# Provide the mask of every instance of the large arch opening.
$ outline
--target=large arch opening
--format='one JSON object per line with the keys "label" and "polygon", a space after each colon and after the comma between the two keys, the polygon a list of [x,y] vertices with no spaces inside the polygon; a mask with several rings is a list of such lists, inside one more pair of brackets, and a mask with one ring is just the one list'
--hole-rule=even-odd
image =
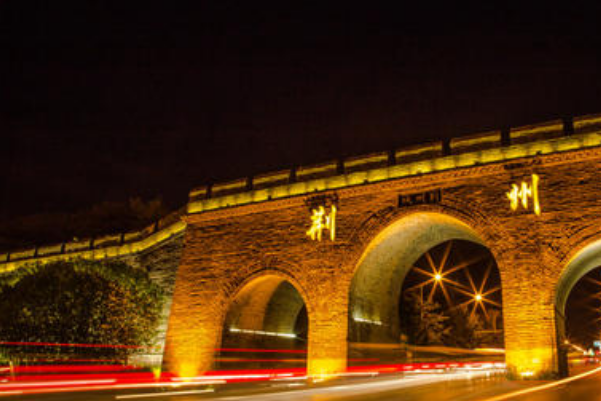
{"label": "large arch opening", "polygon": [[250,281],[239,290],[230,304],[224,323],[221,346],[216,360],[218,369],[223,370],[235,369],[294,368],[304,368],[306,364],[308,326],[307,309],[303,298],[295,286],[279,275],[265,275]]}
{"label": "large arch opening", "polygon": [[568,263],[558,284],[555,300],[559,373],[563,375],[582,369],[589,361],[587,356],[601,351],[601,288],[601,240],[597,240],[580,250]]}
{"label": "large arch opening", "polygon": [[[409,215],[398,220],[379,233],[368,246],[359,263],[351,285],[349,312],[349,365],[414,362],[432,360],[473,358],[480,359],[488,352],[487,359],[502,359],[503,335],[502,305],[499,272],[493,257],[481,238],[470,226],[456,218],[439,213],[422,212]],[[479,347],[498,348],[494,351],[474,351]],[[437,333],[428,333],[432,325]],[[462,352],[461,348],[471,348],[469,352]]]}

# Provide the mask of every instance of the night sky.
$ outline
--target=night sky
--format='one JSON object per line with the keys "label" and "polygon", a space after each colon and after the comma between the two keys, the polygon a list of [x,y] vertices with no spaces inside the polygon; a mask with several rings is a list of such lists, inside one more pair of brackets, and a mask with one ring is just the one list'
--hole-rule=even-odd
{"label": "night sky", "polygon": [[136,195],[147,199],[161,196],[172,209],[183,205],[192,187],[278,169],[510,126],[533,123],[567,116],[601,112],[601,39],[598,10],[579,8],[514,9],[481,5],[479,9],[441,8],[428,1],[426,6],[385,7],[376,2],[346,3],[318,2],[278,3],[214,1],[179,2],[125,1],[0,1],[0,136],[0,218],[43,212],[78,210],[103,201],[123,201]]}

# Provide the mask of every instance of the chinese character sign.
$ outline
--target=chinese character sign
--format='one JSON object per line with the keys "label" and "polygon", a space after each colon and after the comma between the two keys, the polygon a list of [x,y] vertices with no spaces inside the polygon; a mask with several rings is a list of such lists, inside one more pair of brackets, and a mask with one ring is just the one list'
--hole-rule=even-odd
{"label": "chinese character sign", "polygon": [[529,199],[531,199],[533,211],[537,215],[541,215],[541,210],[539,202],[538,190],[539,176],[533,173],[531,183],[523,181],[519,186],[516,184],[512,184],[512,188],[510,192],[505,193],[510,201],[510,206],[513,211],[517,210],[520,204],[521,204],[524,209],[529,209]]}
{"label": "chinese character sign", "polygon": [[311,221],[311,226],[306,233],[311,239],[321,241],[322,237],[322,232],[326,229],[329,233],[330,238],[333,242],[335,240],[336,226],[336,206],[332,205],[329,213],[326,213],[326,208],[322,206],[312,210]]}

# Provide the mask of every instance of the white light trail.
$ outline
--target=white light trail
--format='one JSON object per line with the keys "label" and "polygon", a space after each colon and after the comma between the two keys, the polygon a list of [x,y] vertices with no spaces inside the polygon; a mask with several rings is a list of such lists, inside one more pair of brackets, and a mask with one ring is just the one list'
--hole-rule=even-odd
{"label": "white light trail", "polygon": [[172,392],[149,393],[143,394],[135,394],[121,395],[115,396],[115,399],[129,399],[146,398],[157,397],[170,396],[187,395],[208,393],[215,392],[211,389],[206,389],[204,390],[192,390]]}
{"label": "white light trail", "polygon": [[380,321],[376,321],[359,317],[353,317],[353,320],[357,322],[366,323],[375,325],[380,326],[381,326],[384,324]]}
{"label": "white light trail", "polygon": [[490,375],[490,371],[472,371],[467,373],[438,374],[416,377],[407,377],[400,379],[397,377],[393,379],[379,380],[376,382],[352,384],[318,388],[314,388],[283,392],[242,396],[225,397],[218,399],[221,401],[255,401],[271,399],[292,401],[293,400],[308,400],[312,397],[327,394],[331,397],[335,392],[337,396],[350,395],[354,396],[368,394],[373,395],[375,391],[386,391],[427,384],[451,380],[461,380],[472,379],[478,377],[486,377]]}
{"label": "white light trail", "polygon": [[563,385],[570,382],[587,377],[594,374],[601,372],[601,367],[595,369],[575,376],[538,386],[516,391],[511,393],[501,395],[489,398],[483,401],[500,401],[505,400],[519,396],[552,388]]}
{"label": "white light trail", "polygon": [[296,338],[296,334],[287,333],[265,332],[266,331],[257,330],[241,329],[231,327],[233,328],[229,328],[230,333],[231,332],[249,334],[280,337],[287,338]]}

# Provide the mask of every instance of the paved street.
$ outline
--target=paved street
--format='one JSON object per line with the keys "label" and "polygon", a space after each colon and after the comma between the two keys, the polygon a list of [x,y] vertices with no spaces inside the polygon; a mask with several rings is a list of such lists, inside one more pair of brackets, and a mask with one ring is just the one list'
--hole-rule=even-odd
{"label": "paved street", "polygon": [[[584,378],[572,381],[568,383],[559,385],[551,388],[509,398],[512,401],[584,401],[582,400],[590,401],[601,400],[601,371]],[[503,398],[495,398],[487,401],[503,401]]]}
{"label": "paved street", "polygon": [[326,384],[311,386],[298,383],[261,383],[252,385],[232,386],[217,388],[204,387],[155,390],[136,390],[66,393],[23,396],[19,395],[6,398],[11,400],[26,401],[38,400],[55,401],[83,401],[134,400],[185,401],[202,400],[225,401],[274,401],[279,400],[302,401],[377,401],[397,400],[410,401],[450,400],[459,401],[532,401],[601,400],[601,369],[585,377],[565,380],[558,382],[519,382],[506,380],[502,374],[492,374],[488,372],[457,373],[451,374],[428,374],[402,377],[394,376],[365,379],[347,379]]}
{"label": "paved street", "polygon": [[405,400],[476,400],[524,388],[529,385],[506,381],[502,375],[494,375],[487,372],[477,372],[475,373],[460,373],[443,375],[437,374],[420,375],[404,377],[391,377],[347,380],[314,386],[288,384],[284,383],[247,385],[240,387],[221,388],[214,392],[205,388],[192,388],[170,389],[162,393],[154,390],[125,391],[119,392],[112,391],[22,396],[14,396],[9,399],[24,401],[42,400],[55,401],[61,400],[70,401],[88,400],[93,401],[118,400],[175,400],[179,401],[200,400],[238,401],[277,400],[310,401],[319,400],[398,400],[400,396]]}

